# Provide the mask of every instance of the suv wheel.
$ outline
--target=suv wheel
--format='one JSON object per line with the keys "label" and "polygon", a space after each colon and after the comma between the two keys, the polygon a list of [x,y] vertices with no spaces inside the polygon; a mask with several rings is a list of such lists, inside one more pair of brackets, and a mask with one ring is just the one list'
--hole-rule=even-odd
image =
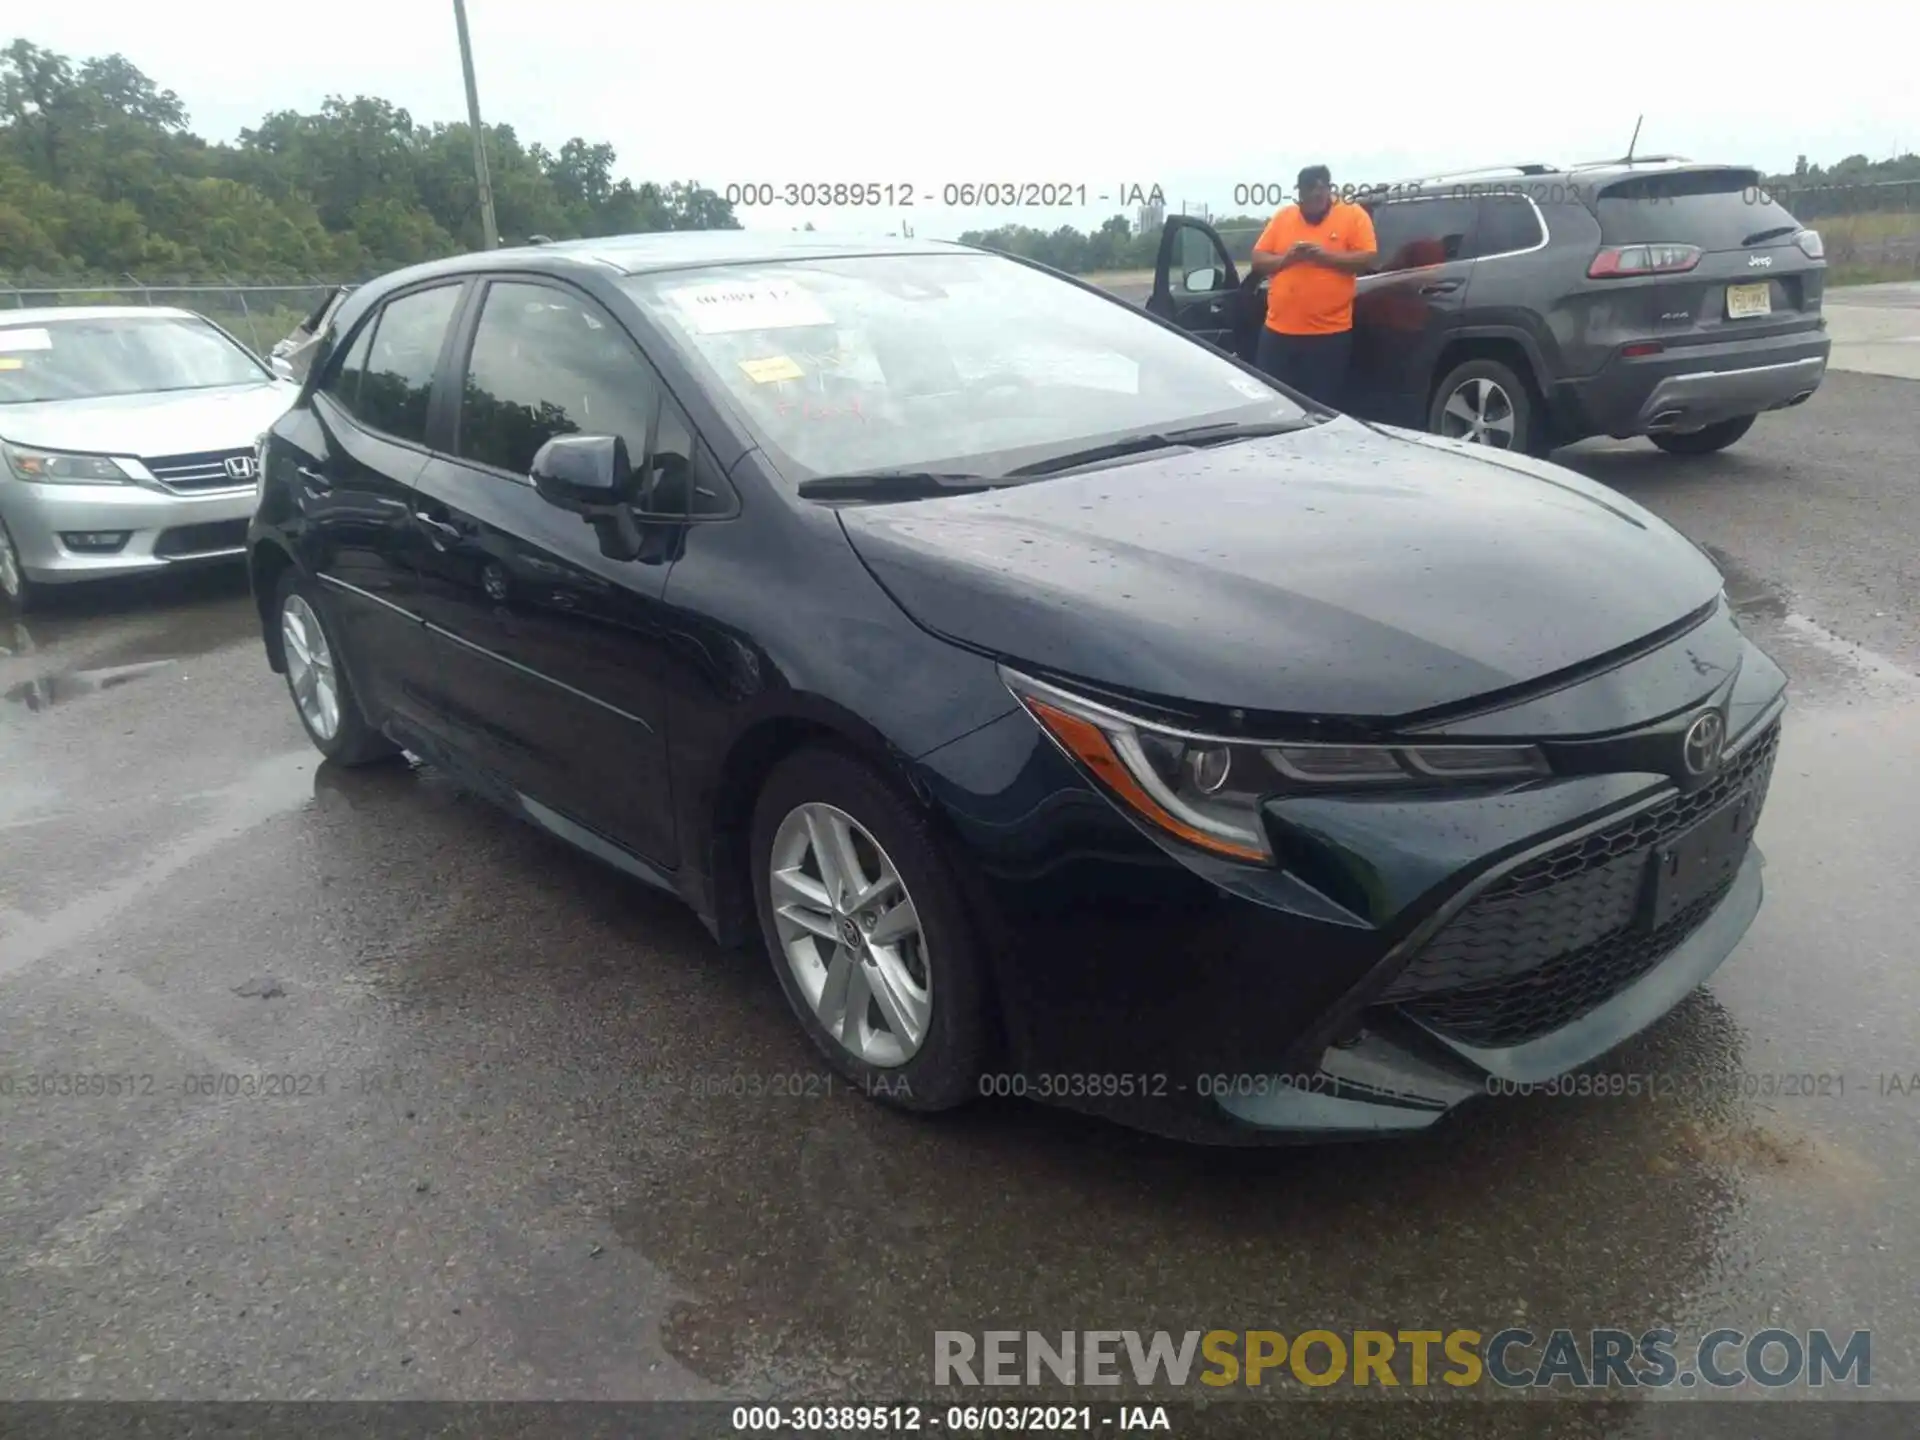
{"label": "suv wheel", "polygon": [[1685,456],[1705,455],[1724,449],[1739,440],[1753,425],[1757,416],[1749,415],[1728,420],[1693,431],[1660,433],[1649,436],[1653,443],[1667,453]]}
{"label": "suv wheel", "polygon": [[35,595],[35,588],[25,573],[20,557],[4,522],[0,520],[0,592],[17,613],[25,613],[31,608]]}
{"label": "suv wheel", "polygon": [[327,759],[344,766],[364,765],[396,754],[399,748],[369,725],[359,705],[333,636],[325,623],[314,587],[290,567],[282,576],[276,595],[275,614],[282,647],[287,684],[298,716],[314,745]]}
{"label": "suv wheel", "polygon": [[1508,365],[1485,358],[1465,362],[1448,373],[1437,387],[1429,410],[1428,425],[1431,433],[1490,447],[1531,453],[1534,439],[1532,396],[1524,381]]}
{"label": "suv wheel", "polygon": [[750,850],[755,898],[762,933],[782,989],[807,1034],[837,1071],[879,1099],[916,1112],[952,1109],[977,1094],[987,1043],[985,961],[950,863],[923,815],[871,766],[837,750],[809,747],[785,759],[771,773],[756,804]]}

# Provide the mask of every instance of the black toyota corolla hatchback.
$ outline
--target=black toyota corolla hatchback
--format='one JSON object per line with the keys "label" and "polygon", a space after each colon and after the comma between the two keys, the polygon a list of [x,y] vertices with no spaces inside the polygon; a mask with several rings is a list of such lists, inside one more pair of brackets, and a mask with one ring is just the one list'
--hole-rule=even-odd
{"label": "black toyota corolla hatchback", "polygon": [[803,1029],[836,1068],[884,1100],[933,1111],[986,1092],[1049,1099],[1169,1133],[1222,1142],[1417,1131],[1496,1081],[1540,1081],[1591,1060],[1663,1015],[1729,955],[1761,903],[1761,859],[1751,842],[1777,746],[1785,677],[1736,627],[1714,565],[1685,538],[1623,497],[1550,464],[1323,413],[1152,316],[1042,268],[956,245],[729,232],[618,238],[460,256],[358,288],[332,319],[299,400],[265,438],[250,561],[268,655],[316,746],[342,765],[408,752],[629,874],[682,896],[723,944],[761,943]]}

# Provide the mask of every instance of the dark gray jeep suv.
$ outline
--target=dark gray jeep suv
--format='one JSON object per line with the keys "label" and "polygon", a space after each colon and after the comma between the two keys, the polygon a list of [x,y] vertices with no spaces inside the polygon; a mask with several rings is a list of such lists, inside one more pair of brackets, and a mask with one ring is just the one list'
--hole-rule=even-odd
{"label": "dark gray jeep suv", "polygon": [[[1821,383],[1831,346],[1820,310],[1826,269],[1822,243],[1769,194],[1755,170],[1654,157],[1581,166],[1518,165],[1368,188],[1352,195],[1374,218],[1380,261],[1357,285],[1353,362],[1344,407],[1362,417],[1534,454],[1590,436],[1647,436],[1669,453],[1693,455],[1719,451],[1745,434],[1759,413],[1805,402]],[[1148,310],[1250,361],[1262,321],[1265,297],[1238,270],[1217,231],[1200,219],[1180,215],[1166,221]]]}

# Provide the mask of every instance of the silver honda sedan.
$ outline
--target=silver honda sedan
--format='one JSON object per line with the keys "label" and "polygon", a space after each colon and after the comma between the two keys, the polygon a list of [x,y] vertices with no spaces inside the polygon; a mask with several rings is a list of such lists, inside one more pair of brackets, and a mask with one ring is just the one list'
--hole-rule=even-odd
{"label": "silver honda sedan", "polygon": [[242,556],[256,492],[258,438],[299,392],[221,328],[189,311],[157,307],[64,307],[0,311],[0,595],[25,610],[41,587]]}

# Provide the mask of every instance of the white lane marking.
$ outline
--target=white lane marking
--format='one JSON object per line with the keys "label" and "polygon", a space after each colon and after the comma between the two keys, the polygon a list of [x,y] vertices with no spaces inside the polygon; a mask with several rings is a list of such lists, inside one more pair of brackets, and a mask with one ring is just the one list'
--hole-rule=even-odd
{"label": "white lane marking", "polygon": [[1775,623],[1802,640],[1846,663],[1868,677],[1893,686],[1904,692],[1920,692],[1920,677],[1888,658],[1868,648],[1843,639],[1804,615],[1790,612]]}
{"label": "white lane marking", "polygon": [[134,874],[100,888],[56,912],[0,934],[0,982],[48,959],[134,904],[152,890],[223,845],[275,815],[312,800],[313,760],[279,757],[256,766],[249,775],[225,792],[225,802],[206,824],[180,838]]}

